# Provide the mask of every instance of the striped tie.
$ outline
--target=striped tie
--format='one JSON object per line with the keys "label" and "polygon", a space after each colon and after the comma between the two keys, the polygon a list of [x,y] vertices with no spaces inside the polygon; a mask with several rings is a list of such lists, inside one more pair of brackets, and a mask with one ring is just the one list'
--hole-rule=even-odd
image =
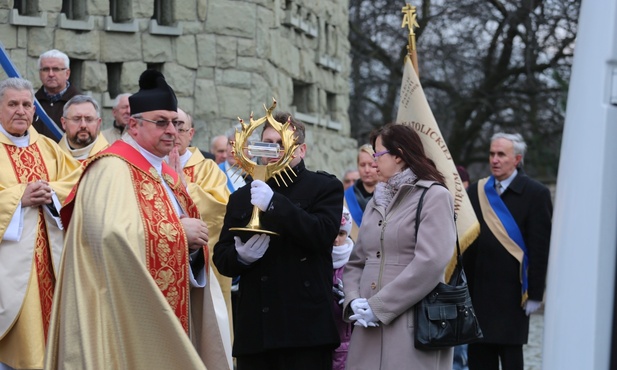
{"label": "striped tie", "polygon": [[500,182],[499,181],[495,181],[495,189],[498,195],[501,195],[502,191],[502,186]]}

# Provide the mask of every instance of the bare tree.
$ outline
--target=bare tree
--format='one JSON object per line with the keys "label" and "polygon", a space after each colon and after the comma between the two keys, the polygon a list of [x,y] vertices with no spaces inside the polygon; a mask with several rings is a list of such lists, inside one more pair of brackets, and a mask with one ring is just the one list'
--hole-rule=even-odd
{"label": "bare tree", "polygon": [[[421,82],[430,105],[457,163],[474,167],[485,170],[490,136],[497,131],[521,132],[530,147],[525,161],[527,172],[549,181],[556,177],[567,90],[572,58],[580,0],[480,0],[436,1],[424,0],[417,5],[419,27],[416,31]],[[350,114],[354,136],[362,143],[372,128],[395,119],[407,40],[406,30],[401,28],[402,2],[391,0],[350,0],[350,39],[352,50],[352,86]]]}

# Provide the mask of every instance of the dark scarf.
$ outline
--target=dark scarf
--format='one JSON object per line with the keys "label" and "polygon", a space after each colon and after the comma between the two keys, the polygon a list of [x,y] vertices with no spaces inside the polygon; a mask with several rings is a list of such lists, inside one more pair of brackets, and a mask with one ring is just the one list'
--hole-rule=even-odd
{"label": "dark scarf", "polygon": [[371,198],[373,197],[373,193],[368,193],[364,187],[362,182],[359,178],[354,185],[353,190],[359,205],[363,212],[365,210],[366,206]]}

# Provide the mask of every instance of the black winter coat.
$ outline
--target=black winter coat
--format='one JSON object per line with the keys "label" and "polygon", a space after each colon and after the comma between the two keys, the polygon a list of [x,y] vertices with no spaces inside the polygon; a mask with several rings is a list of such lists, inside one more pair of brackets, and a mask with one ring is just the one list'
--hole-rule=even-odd
{"label": "black winter coat", "polygon": [[[473,183],[467,191],[481,227],[480,235],[463,255],[465,272],[468,280],[471,297],[484,337],[481,342],[487,343],[519,345],[527,343],[529,328],[529,318],[521,306],[520,264],[500,243],[487,226],[482,214],[478,198],[478,183]],[[528,250],[529,261],[528,274],[528,294],[530,300],[542,301],[544,292],[550,242],[552,211],[552,203],[550,193],[547,187],[525,175],[520,171],[501,196],[503,201],[513,216],[521,232]]]}
{"label": "black winter coat", "polygon": [[[339,230],[342,215],[343,195],[342,183],[332,175],[306,170],[303,161],[294,168],[297,175],[291,184],[278,186],[272,178],[267,184],[275,191],[267,212],[259,212],[262,228],[281,234],[271,237],[268,250],[261,259],[248,266],[239,262],[235,247],[233,227],[244,227],[248,224],[253,208],[250,202],[250,185],[240,188],[230,196],[220,238],[214,249],[213,261],[220,273],[228,277],[240,276],[240,294],[238,299],[234,324],[234,339],[233,356],[261,353],[267,350],[301,347],[329,346],[333,349],[339,346],[339,337],[333,314],[332,303],[332,274],[333,268],[331,255],[333,242]],[[243,242],[249,238],[243,235]]]}
{"label": "black winter coat", "polygon": [[[34,95],[43,109],[47,114],[57,125],[62,132],[64,131],[62,126],[61,119],[65,104],[73,97],[82,93],[73,85],[70,85],[67,90],[57,102],[53,103],[46,97],[43,85]],[[59,143],[59,138],[54,137],[51,130],[46,127],[42,120],[36,115],[34,116],[33,125],[38,133],[48,137]]]}

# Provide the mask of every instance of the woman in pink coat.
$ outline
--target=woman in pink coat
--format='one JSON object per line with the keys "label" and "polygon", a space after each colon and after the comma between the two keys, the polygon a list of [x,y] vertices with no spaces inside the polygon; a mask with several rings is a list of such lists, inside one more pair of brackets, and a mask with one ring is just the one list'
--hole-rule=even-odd
{"label": "woman in pink coat", "polygon": [[[355,325],[350,344],[346,369],[351,370],[448,370],[452,368],[452,349],[425,351],[414,348],[414,306],[440,282],[444,282],[444,271],[453,254],[456,238],[453,201],[446,187],[432,184],[443,184],[445,180],[432,161],[426,156],[419,136],[412,128],[402,125],[389,124],[371,133],[371,143],[375,150],[375,165],[382,181],[377,186],[372,199],[367,205],[357,241],[343,275],[345,299],[344,304],[344,317]],[[426,189],[417,237],[417,241],[415,236],[416,211],[421,192]]]}

